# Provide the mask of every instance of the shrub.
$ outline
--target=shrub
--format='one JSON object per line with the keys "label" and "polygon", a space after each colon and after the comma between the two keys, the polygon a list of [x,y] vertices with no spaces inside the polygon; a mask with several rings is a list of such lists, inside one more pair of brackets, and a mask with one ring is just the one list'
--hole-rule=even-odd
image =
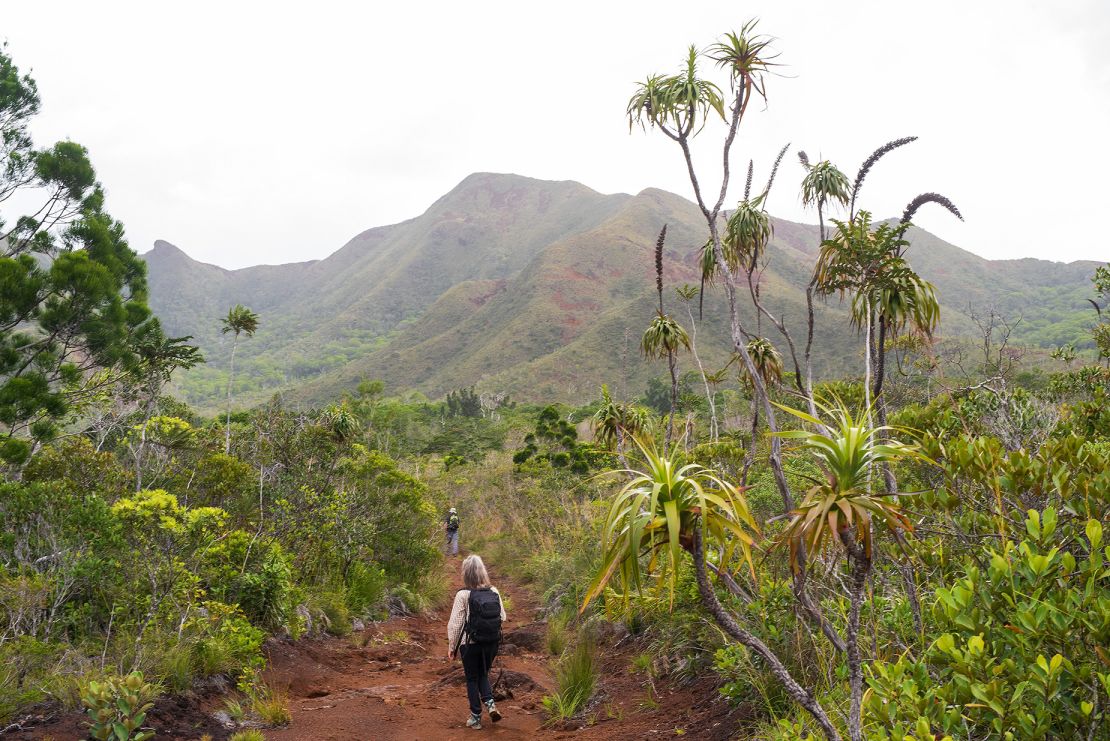
{"label": "shrub", "polygon": [[100,741],[145,741],[154,737],[154,731],[141,728],[147,712],[153,705],[153,700],[157,695],[156,687],[144,681],[143,673],[135,671],[125,677],[108,677],[101,681],[90,681],[82,688],[82,700],[92,721],[89,732],[90,738]]}
{"label": "shrub", "polygon": [[937,589],[933,617],[941,633],[922,658],[873,663],[868,681],[872,689],[865,709],[877,739],[900,739],[924,734],[1029,739],[1093,737],[1103,719],[1094,711],[1110,691],[1110,673],[1104,673],[1102,649],[1110,638],[1110,574],[1105,567],[1110,548],[1102,549],[1102,525],[1091,519],[1077,532],[1081,520],[1062,523],[1051,508],[1041,513],[1030,511],[1025,524],[1030,537],[1017,544],[1005,540],[998,551],[988,552],[986,570],[969,561],[964,574],[951,588]]}
{"label": "shrub", "polygon": [[268,629],[275,629],[285,621],[291,608],[292,579],[289,559],[279,543],[256,538],[254,534],[239,529],[228,533],[225,538],[205,551],[199,574],[211,597],[225,603],[238,605],[252,623]]}
{"label": "shrub", "polygon": [[197,617],[190,619],[186,624],[187,635],[195,636],[192,651],[192,666],[201,676],[242,673],[263,663],[261,648],[265,633],[251,624],[237,607],[214,601],[205,601]]}

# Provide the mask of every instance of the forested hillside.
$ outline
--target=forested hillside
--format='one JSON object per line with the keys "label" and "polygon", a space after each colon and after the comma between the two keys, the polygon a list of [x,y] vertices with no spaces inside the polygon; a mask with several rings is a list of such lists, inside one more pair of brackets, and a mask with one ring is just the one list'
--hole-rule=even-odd
{"label": "forested hillside", "polygon": [[[326,260],[228,271],[191,260],[181,250],[161,241],[145,256],[150,272],[152,305],[173,333],[193,335],[208,357],[207,365],[181,374],[178,387],[188,401],[210,409],[225,392],[228,350],[216,319],[238,302],[249,306],[262,317],[258,335],[241,346],[236,396],[257,401],[279,389],[318,403],[353,387],[363,378],[381,378],[395,388],[409,388],[436,397],[469,384],[529,400],[575,400],[609,378],[624,392],[638,395],[657,370],[637,356],[634,339],[639,317],[651,311],[651,244],[666,223],[665,271],[671,282],[699,284],[698,251],[704,243],[705,226],[695,206],[684,198],[654,189],[632,196],[599,194],[575,183],[540,181],[513,175],[478,174],[470,176],[416,219],[363,232]],[[923,276],[937,285],[943,307],[940,335],[976,337],[982,333],[968,315],[984,315],[993,307],[1015,326],[1011,341],[1049,349],[1072,342],[1089,345],[1086,294],[1094,264],[985,260],[918,229],[910,230],[908,258]],[[759,283],[776,312],[792,325],[804,319],[804,288],[819,241],[816,227],[772,219],[774,233]],[[818,330],[826,339],[816,359],[821,370],[838,374],[858,365],[839,301],[834,297],[819,305]],[[705,325],[709,363],[723,365],[728,355],[718,350],[725,333],[719,294],[710,294]],[[791,169],[777,187],[789,190]]]}
{"label": "forested hillside", "polygon": [[[910,194],[899,219],[874,218],[866,177],[915,137],[881,143],[856,170],[783,149],[726,204],[731,169],[716,201],[707,200],[691,163],[692,202],[661,190],[605,197],[576,184],[474,174],[416,220],[368,231],[323,261],[231,271],[200,264],[163,242],[142,261],[128,243],[85,148],[69,140],[42,147],[30,132],[40,105],[36,83],[0,48],[0,659],[0,736],[21,739],[242,741],[387,738],[640,739],[920,741],[1110,739],[1110,264],[983,260],[912,227],[922,208],[963,219],[959,206],[941,193]],[[721,144],[724,164],[765,94],[776,41],[751,22],[700,51],[691,46],[678,73],[649,76],[632,88],[627,121],[687,160],[694,137]],[[773,198],[800,196],[816,227],[772,219]],[[470,643],[447,638],[462,618]]]}

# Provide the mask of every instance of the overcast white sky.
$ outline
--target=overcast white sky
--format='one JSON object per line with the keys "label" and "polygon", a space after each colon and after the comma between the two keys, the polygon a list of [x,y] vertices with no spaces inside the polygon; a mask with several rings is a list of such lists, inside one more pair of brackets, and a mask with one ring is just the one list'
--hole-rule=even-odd
{"label": "overcast white sky", "polygon": [[[919,215],[919,225],[988,258],[1110,259],[1105,231],[1110,165],[1110,3],[1100,0],[953,2],[838,1],[668,2],[274,2],[5,2],[0,7],[0,34],[21,70],[33,69],[45,105],[33,128],[40,145],[65,137],[86,144],[109,194],[108,208],[126,224],[133,247],[145,252],[157,238],[173,242],[198,259],[229,267],[324,257],[361,230],[415,216],[472,171],[512,172],[544,179],[574,179],[605,193],[656,187],[691,196],[680,152],[659,134],[629,133],[623,109],[636,79],[677,68],[689,43],[703,46],[755,15],[762,31],[777,37],[787,76],[769,80],[769,107],[751,110],[734,151],[738,198],[748,157],[756,158],[758,183],[783,142],[833,160],[851,176],[871,150],[889,139],[916,134],[921,140],[885,158],[868,178],[862,204],[880,216],[897,215],[912,196],[931,189],[950,195],[968,218],[963,225],[938,209]],[[774,215],[805,221],[797,193],[801,170],[792,152],[769,206]],[[717,156],[707,150],[700,158],[704,184],[717,181]],[[720,129],[708,128],[702,138],[719,141]]]}

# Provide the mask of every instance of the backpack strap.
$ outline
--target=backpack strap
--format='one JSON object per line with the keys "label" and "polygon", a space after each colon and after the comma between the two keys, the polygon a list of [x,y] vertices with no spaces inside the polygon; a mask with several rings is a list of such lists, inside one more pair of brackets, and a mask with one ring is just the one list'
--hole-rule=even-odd
{"label": "backpack strap", "polygon": [[469,620],[469,610],[470,594],[470,590],[468,590],[468,597],[467,597],[463,623],[462,627],[459,632],[458,638],[453,652],[458,653],[461,647],[463,639],[468,634]]}

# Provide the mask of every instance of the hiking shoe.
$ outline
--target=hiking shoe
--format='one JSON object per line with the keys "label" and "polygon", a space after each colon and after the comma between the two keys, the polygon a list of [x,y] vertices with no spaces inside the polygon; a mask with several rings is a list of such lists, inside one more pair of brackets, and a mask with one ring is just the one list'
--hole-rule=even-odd
{"label": "hiking shoe", "polygon": [[501,720],[501,714],[496,707],[494,700],[492,699],[485,702],[491,721],[495,723]]}
{"label": "hiking shoe", "polygon": [[481,730],[482,726],[480,718],[480,715],[471,714],[466,722],[466,726],[475,730]]}

